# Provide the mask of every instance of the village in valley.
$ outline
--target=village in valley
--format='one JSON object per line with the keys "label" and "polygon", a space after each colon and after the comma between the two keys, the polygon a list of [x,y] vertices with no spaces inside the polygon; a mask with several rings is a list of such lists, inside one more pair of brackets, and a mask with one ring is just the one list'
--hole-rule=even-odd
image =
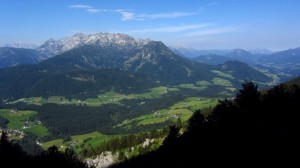
{"label": "village in valley", "polygon": [[[0,125],[0,134],[2,134],[2,132],[6,132],[9,139],[14,140],[19,140],[23,139],[26,133],[31,132],[30,128],[43,125],[41,124],[43,123],[39,120],[30,121],[29,118],[35,112],[25,111],[20,111],[17,109],[12,109],[8,110],[1,110],[0,113],[0,117],[6,117],[4,118],[8,119],[8,125],[10,126],[1,127]],[[27,130],[28,128],[28,132]]]}

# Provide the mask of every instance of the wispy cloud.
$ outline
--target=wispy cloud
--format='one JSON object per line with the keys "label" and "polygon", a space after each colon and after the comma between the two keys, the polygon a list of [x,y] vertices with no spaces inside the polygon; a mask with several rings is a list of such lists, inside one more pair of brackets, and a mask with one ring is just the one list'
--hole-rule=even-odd
{"label": "wispy cloud", "polygon": [[68,7],[75,9],[93,9],[93,7],[88,5],[76,4],[75,5],[71,5]]}
{"label": "wispy cloud", "polygon": [[74,4],[76,5],[70,5],[69,8],[76,9],[84,10],[91,14],[95,14],[100,12],[104,10],[101,10],[88,5],[78,4]]}
{"label": "wispy cloud", "polygon": [[127,33],[144,33],[161,32],[163,33],[168,32],[173,32],[171,33],[181,32],[183,31],[196,29],[208,27],[210,25],[208,24],[195,24],[191,25],[187,25],[173,26],[172,26],[156,28],[146,29],[142,29],[132,30]]}
{"label": "wispy cloud", "polygon": [[185,36],[202,36],[209,35],[220,34],[233,32],[238,30],[238,28],[236,27],[222,27],[220,28],[214,28],[206,29],[198,30],[194,32],[191,32],[184,35]]}
{"label": "wispy cloud", "polygon": [[204,23],[202,24],[197,24],[183,25],[167,26],[154,28],[142,29],[131,30],[126,32],[127,33],[179,33],[179,32],[184,36],[188,37],[193,36],[202,36],[227,33],[238,31],[242,29],[242,27],[219,27],[216,25],[209,23]]}
{"label": "wispy cloud", "polygon": [[139,20],[156,19],[170,19],[182,17],[188,16],[195,15],[195,13],[175,12],[170,13],[166,13],[148,14],[144,14],[146,13],[140,14],[136,14],[135,12],[131,12],[122,10],[123,11],[115,11],[118,12],[121,14],[121,19],[122,21]]}
{"label": "wispy cloud", "polygon": [[93,9],[86,9],[86,11],[92,14],[94,14],[100,12],[102,10],[91,8]]}
{"label": "wispy cloud", "polygon": [[73,5],[70,5],[69,8],[83,10],[91,14],[95,14],[101,12],[112,12],[120,14],[122,22],[123,21],[141,20],[154,19],[169,19],[183,17],[194,15],[195,15],[195,13],[179,12],[161,13],[148,14],[146,13],[139,14],[133,11],[126,10],[120,9],[115,10],[103,9],[99,9],[89,5],[77,4]]}
{"label": "wispy cloud", "polygon": [[120,11],[119,12],[121,15],[121,20],[123,21],[138,20],[144,20],[141,18],[137,17],[135,13],[134,12]]}

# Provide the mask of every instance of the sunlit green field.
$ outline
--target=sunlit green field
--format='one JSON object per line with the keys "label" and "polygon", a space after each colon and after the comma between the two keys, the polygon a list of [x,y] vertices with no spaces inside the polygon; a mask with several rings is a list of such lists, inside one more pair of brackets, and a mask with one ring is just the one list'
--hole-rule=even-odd
{"label": "sunlit green field", "polygon": [[168,120],[172,120],[175,121],[179,118],[183,121],[185,121],[189,119],[196,110],[201,109],[205,109],[214,107],[217,104],[218,100],[216,99],[212,99],[197,97],[190,97],[192,98],[188,98],[183,101],[178,102],[171,106],[171,107],[155,111],[154,113],[137,117],[132,119],[123,121],[122,123],[116,126],[117,127],[126,127],[130,128],[130,124],[137,123],[137,125],[143,125],[159,123],[164,122]]}
{"label": "sunlit green field", "polygon": [[213,84],[216,85],[224,86],[231,87],[232,85],[232,83],[228,80],[220,78],[213,78],[212,81]]}
{"label": "sunlit green field", "polygon": [[48,135],[48,129],[45,127],[41,125],[35,125],[33,126],[32,126],[28,128],[24,129],[24,132],[28,132],[33,134],[37,136],[38,137],[43,137],[47,135]]}
{"label": "sunlit green field", "polygon": [[221,77],[229,78],[230,79],[234,79],[234,77],[230,74],[219,71],[213,70],[211,72],[215,73]]}
{"label": "sunlit green field", "polygon": [[42,143],[42,147],[45,149],[47,149],[52,146],[54,145],[59,147],[59,149],[63,151],[64,150],[68,147],[70,147],[72,146],[78,153],[86,147],[94,147],[98,146],[105,141],[109,140],[111,138],[115,136],[105,135],[98,132],[93,132],[87,134],[71,136],[71,140],[63,142],[65,141],[62,139],[58,139]]}
{"label": "sunlit green field", "polygon": [[20,102],[23,102],[28,104],[41,105],[47,103],[61,104],[62,106],[63,104],[70,105],[79,105],[96,106],[100,106],[104,104],[114,104],[123,105],[119,102],[125,99],[148,99],[159,98],[166,94],[170,92],[174,92],[179,91],[179,89],[170,87],[159,86],[159,87],[152,88],[148,90],[144,93],[138,94],[126,94],[128,95],[118,93],[113,91],[105,92],[106,93],[99,94],[97,98],[89,98],[85,100],[71,99],[66,99],[65,97],[59,96],[51,96],[47,98],[38,97],[34,97],[24,98],[11,102],[12,104]]}

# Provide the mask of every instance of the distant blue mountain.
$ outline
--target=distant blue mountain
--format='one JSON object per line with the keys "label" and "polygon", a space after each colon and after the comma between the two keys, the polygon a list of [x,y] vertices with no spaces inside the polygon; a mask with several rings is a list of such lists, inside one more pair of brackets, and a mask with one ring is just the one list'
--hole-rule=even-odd
{"label": "distant blue mountain", "polygon": [[0,50],[0,68],[4,68],[18,65],[23,64],[34,64],[38,62],[38,53],[36,50],[32,49],[15,48],[7,47],[1,47]]}

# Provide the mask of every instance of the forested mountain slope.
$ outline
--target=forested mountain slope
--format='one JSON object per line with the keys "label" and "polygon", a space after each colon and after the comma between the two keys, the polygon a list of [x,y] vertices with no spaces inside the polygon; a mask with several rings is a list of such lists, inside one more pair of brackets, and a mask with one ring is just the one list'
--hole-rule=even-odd
{"label": "forested mountain slope", "polygon": [[211,115],[206,118],[202,115],[200,111],[196,112],[189,121],[188,131],[181,135],[179,133],[179,128],[171,127],[169,134],[164,143],[157,151],[141,156],[135,158],[113,166],[114,168],[135,167],[198,167],[206,165],[215,166],[220,164],[219,161],[224,165],[233,165],[238,166],[240,163],[249,165],[264,164],[276,164],[280,163],[289,164],[294,163],[298,160],[292,154],[297,151],[296,147],[298,143],[298,134],[300,126],[298,120],[300,107],[298,102],[300,98],[300,77],[290,82],[275,87],[262,93],[258,92],[256,87],[252,82],[246,81],[234,100],[221,100],[218,105],[214,108]]}

